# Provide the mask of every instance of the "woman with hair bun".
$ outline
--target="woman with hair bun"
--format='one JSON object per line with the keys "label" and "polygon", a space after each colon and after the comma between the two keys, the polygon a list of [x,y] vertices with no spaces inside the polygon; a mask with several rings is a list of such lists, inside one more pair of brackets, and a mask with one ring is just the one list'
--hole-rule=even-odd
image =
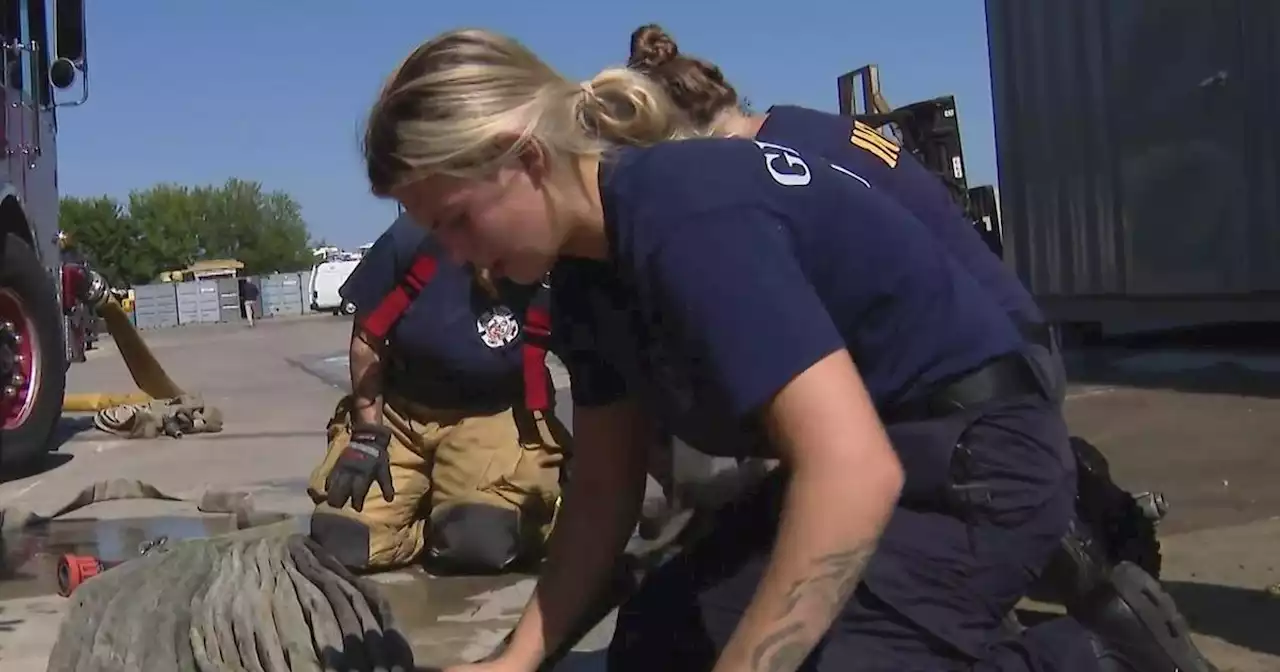
{"label": "woman with hair bun", "polygon": [[[1057,345],[1049,336],[1041,311],[1015,274],[988,249],[941,180],[911,154],[871,128],[847,117],[791,105],[778,105],[759,115],[742,109],[737,92],[714,63],[682,53],[673,38],[655,23],[637,28],[631,35],[628,65],[659,83],[702,135],[746,137],[815,151],[855,174],[867,187],[883,192],[913,214],[945,246],[955,260],[1006,310],[1027,340],[1024,353],[1052,399],[1061,402],[1066,394],[1066,378]],[[1052,564],[1054,588],[1069,593],[1070,614],[1088,623],[1098,619],[1098,611],[1112,605],[1100,594],[1117,588],[1107,584],[1112,567],[1107,558],[1119,556],[1127,540],[1109,538],[1107,530],[1089,530],[1078,520]],[[1090,481],[1080,488],[1081,494],[1118,491],[1104,470],[1086,467],[1076,455],[1081,477]],[[1100,585],[1099,594],[1080,593],[1081,589]],[[1084,508],[1106,503],[1086,502]],[[1175,619],[1171,612],[1162,618]]]}
{"label": "woman with hair bun", "polygon": [[1066,394],[1066,377],[1059,354],[1036,302],[1010,268],[990,251],[940,179],[913,156],[876,131],[847,117],[796,106],[776,105],[763,114],[751,114],[741,107],[737,92],[714,63],[681,53],[673,39],[657,24],[648,24],[633,31],[628,66],[659,83],[677,106],[686,113],[699,134],[740,137],[804,146],[821,152],[900,203],[927,226],[960,262],[1015,320],[1028,340],[1028,354],[1052,397],[1061,403]]}
{"label": "woman with hair bun", "polygon": [[620,611],[607,666],[612,671],[756,670],[1099,670],[1096,648],[1116,649],[1150,671],[1174,667],[1147,663],[1164,642],[1120,616],[1091,634],[1067,618],[997,639],[998,624],[1057,546],[1070,521],[1076,483],[1059,405],[1046,399],[1020,353],[1023,338],[1005,312],[913,214],[817,151],[749,139],[689,137],[700,133],[660,85],[632,69],[609,69],[584,84],[568,81],[516,41],[484,30],[460,30],[439,35],[413,51],[388,80],[368,116],[364,149],[372,192],[398,201],[455,256],[518,282],[533,282],[554,268],[554,325],[573,382],[575,461],[539,584],[501,656],[455,670],[535,670],[574,630],[607,580],[636,523],[656,426],[710,455],[778,458],[781,464],[759,487],[722,509],[706,537],[649,575]]}

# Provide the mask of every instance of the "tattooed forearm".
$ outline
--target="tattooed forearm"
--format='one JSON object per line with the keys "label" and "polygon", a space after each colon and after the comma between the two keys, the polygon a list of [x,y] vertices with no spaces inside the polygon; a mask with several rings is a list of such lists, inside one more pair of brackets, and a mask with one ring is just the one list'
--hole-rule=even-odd
{"label": "tattooed forearm", "polygon": [[787,592],[785,607],[775,620],[770,632],[752,652],[751,665],[752,672],[789,672],[797,669],[808,655],[824,631],[853,593],[874,551],[874,544],[863,544],[853,549],[821,557],[815,561],[809,576],[794,583]]}

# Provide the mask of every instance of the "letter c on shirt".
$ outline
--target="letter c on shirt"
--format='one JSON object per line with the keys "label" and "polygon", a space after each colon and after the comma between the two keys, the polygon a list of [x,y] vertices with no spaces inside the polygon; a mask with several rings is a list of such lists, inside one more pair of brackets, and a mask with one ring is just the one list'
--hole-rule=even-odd
{"label": "letter c on shirt", "polygon": [[[811,182],[812,176],[808,164],[798,156],[795,150],[771,143],[754,141],[765,153],[765,165],[771,176],[776,182],[784,186],[805,186]],[[778,159],[783,159],[791,172],[783,172],[779,170]]]}

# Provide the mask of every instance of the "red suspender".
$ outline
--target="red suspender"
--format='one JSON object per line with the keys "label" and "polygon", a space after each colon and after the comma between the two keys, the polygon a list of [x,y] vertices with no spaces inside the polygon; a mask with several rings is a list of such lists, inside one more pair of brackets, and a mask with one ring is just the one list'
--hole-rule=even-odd
{"label": "red suspender", "polygon": [[550,409],[549,388],[549,372],[545,361],[548,350],[551,333],[551,317],[548,311],[531,305],[526,312],[522,350],[524,387],[526,408],[543,411]]}
{"label": "red suspender", "polygon": [[[531,306],[526,312],[524,328],[524,341],[522,345],[522,369],[525,392],[525,405],[531,410],[547,410],[551,407],[549,395],[549,372],[545,363],[551,332],[551,316],[545,309]],[[418,254],[404,277],[390,293],[372,310],[367,313],[360,325],[361,329],[378,341],[385,341],[392,328],[420,292],[433,278],[438,268],[436,259],[428,254]]]}
{"label": "red suspender", "polygon": [[404,277],[390,293],[371,311],[367,314],[360,325],[362,329],[378,341],[384,341],[394,325],[408,308],[416,296],[433,278],[437,270],[437,263],[434,257],[426,254],[418,254]]}

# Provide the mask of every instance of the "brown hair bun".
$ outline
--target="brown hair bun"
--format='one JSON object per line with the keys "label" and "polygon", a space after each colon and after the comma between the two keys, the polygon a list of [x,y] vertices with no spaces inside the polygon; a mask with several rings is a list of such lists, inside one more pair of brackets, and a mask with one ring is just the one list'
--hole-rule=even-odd
{"label": "brown hair bun", "polygon": [[628,67],[640,70],[652,70],[672,61],[679,55],[679,49],[674,40],[657,24],[647,24],[633,31],[631,38],[631,48]]}

